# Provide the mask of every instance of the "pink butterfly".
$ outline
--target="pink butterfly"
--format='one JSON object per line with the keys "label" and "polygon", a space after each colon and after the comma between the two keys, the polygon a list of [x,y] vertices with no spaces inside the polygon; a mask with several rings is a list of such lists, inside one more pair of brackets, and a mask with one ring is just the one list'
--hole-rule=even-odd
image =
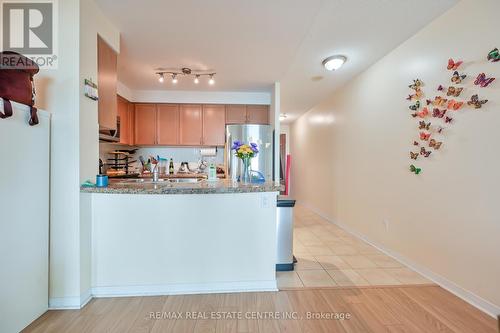
{"label": "pink butterfly", "polygon": [[480,73],[474,82],[475,85],[479,85],[481,87],[486,87],[490,84],[496,79],[492,77],[487,79],[485,73]]}

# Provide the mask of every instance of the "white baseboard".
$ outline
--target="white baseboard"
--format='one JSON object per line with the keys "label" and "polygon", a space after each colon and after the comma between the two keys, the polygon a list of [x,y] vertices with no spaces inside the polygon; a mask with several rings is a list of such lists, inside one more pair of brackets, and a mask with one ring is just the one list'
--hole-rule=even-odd
{"label": "white baseboard", "polygon": [[61,310],[76,309],[80,309],[84,307],[92,298],[91,290],[90,289],[81,295],[73,297],[69,297],[49,298],[49,310]]}
{"label": "white baseboard", "polygon": [[273,291],[278,291],[277,287],[276,280],[271,280],[267,281],[228,282],[200,284],[179,284],[157,285],[150,285],[118,286],[92,287],[92,295],[95,297],[114,297],[137,296],[177,295],[188,294],[226,293],[252,292]]}
{"label": "white baseboard", "polygon": [[394,251],[386,248],[382,245],[373,241],[350,227],[339,222],[307,203],[302,202],[301,204],[312,211],[331,223],[335,224],[349,233],[361,239],[379,250],[389,256],[417,272],[428,279],[432,281],[441,287],[482,311],[496,319],[500,314],[500,307],[467,290],[460,286],[423,266],[418,264]]}

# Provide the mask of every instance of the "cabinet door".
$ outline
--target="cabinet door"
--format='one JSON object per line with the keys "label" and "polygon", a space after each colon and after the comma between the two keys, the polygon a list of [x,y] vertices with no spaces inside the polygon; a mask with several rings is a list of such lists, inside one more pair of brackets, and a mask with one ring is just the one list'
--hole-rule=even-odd
{"label": "cabinet door", "polygon": [[130,103],[126,100],[119,96],[117,98],[118,111],[118,115],[120,122],[120,144],[130,144],[130,124],[129,105]]}
{"label": "cabinet door", "polygon": [[201,105],[194,105],[186,104],[180,106],[180,144],[183,145],[197,146],[202,144],[202,109]]}
{"label": "cabinet door", "polygon": [[133,103],[128,103],[128,107],[129,123],[129,145],[134,145],[135,143],[135,107]]}
{"label": "cabinet door", "polygon": [[269,106],[265,105],[247,105],[247,122],[251,124],[269,124]]}
{"label": "cabinet door", "polygon": [[225,105],[203,105],[203,145],[210,145],[223,146],[225,142]]}
{"label": "cabinet door", "polygon": [[179,144],[179,105],[175,104],[157,104],[157,144],[162,145],[175,145]]}
{"label": "cabinet door", "polygon": [[152,145],[156,144],[156,105],[152,104],[136,104],[135,109],[135,144],[140,145]]}
{"label": "cabinet door", "polygon": [[247,122],[247,116],[246,105],[227,105],[226,108],[226,124],[243,124]]}
{"label": "cabinet door", "polygon": [[117,55],[111,47],[98,36],[97,48],[98,50],[98,92],[99,96],[98,105],[98,121],[100,126],[109,129],[117,129],[117,71]]}

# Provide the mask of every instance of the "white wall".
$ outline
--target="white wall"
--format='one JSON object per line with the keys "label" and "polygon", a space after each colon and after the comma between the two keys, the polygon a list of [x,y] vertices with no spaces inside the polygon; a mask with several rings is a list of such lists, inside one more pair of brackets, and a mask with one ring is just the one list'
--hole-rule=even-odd
{"label": "white wall", "polygon": [[[498,202],[500,185],[498,148],[500,115],[500,63],[488,63],[485,58],[488,52],[499,44],[497,24],[500,2],[493,0],[464,0],[327,99],[292,124],[292,155],[293,195],[302,203],[306,204],[329,218],[346,226],[419,267],[452,290],[492,314],[500,313],[500,249],[499,245],[500,226]],[[424,91],[429,99],[437,95],[436,87],[440,84],[448,86],[451,73],[445,69],[449,57],[466,60],[460,69],[469,75],[461,98],[468,99],[474,92],[490,100],[481,110],[465,109],[452,114],[456,121],[438,139],[444,143],[440,151],[434,152],[429,159],[420,158],[414,163],[424,169],[418,177],[409,172],[409,152],[418,133],[416,120],[410,117],[409,103],[404,99],[410,92],[407,86],[415,78],[421,78],[425,84]],[[499,78],[490,87],[481,89],[473,85],[474,76],[483,71],[488,75]],[[388,220],[388,230],[384,225],[383,220]],[[438,123],[434,117],[431,122]]]}
{"label": "white wall", "polygon": [[213,91],[181,91],[169,90],[155,91],[129,90],[121,83],[119,90],[125,94],[131,93],[129,101],[133,102],[156,103],[200,103],[213,104],[248,104],[267,105],[271,103],[271,94],[267,92],[235,92]]}
{"label": "white wall", "polygon": [[53,114],[52,120],[51,157],[50,230],[50,291],[49,300],[51,307],[79,307],[85,300],[85,294],[90,285],[90,268],[88,238],[80,232],[87,229],[80,222],[80,197],[79,188],[80,182],[95,175],[98,167],[97,158],[98,154],[97,103],[83,96],[83,79],[90,77],[97,80],[97,31],[114,47],[119,48],[119,32],[107,23],[106,19],[91,0],[59,0],[59,35],[57,36],[59,44],[58,65],[57,70],[42,70],[35,78],[37,93],[37,106],[47,110]]}

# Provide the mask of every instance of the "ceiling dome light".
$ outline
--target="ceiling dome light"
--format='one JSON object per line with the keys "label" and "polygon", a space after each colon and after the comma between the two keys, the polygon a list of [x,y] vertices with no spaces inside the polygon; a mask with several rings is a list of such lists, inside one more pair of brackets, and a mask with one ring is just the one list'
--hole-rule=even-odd
{"label": "ceiling dome light", "polygon": [[176,74],[172,74],[172,83],[175,84],[179,81],[178,80],[176,76],[178,75]]}
{"label": "ceiling dome light", "polygon": [[158,79],[160,83],[163,83],[164,81],[164,74],[162,73],[159,74],[159,79]]}
{"label": "ceiling dome light", "polygon": [[285,113],[281,113],[279,117],[280,120],[285,120],[287,118],[287,114]]}
{"label": "ceiling dome light", "polygon": [[214,85],[215,84],[214,75],[212,74],[211,73],[210,78],[208,82],[210,85]]}
{"label": "ceiling dome light", "polygon": [[345,63],[347,59],[345,56],[339,55],[335,55],[325,59],[322,63],[325,68],[330,71],[333,71],[338,69]]}
{"label": "ceiling dome light", "polygon": [[194,81],[195,84],[198,84],[199,82],[199,76],[201,75],[196,75]]}

